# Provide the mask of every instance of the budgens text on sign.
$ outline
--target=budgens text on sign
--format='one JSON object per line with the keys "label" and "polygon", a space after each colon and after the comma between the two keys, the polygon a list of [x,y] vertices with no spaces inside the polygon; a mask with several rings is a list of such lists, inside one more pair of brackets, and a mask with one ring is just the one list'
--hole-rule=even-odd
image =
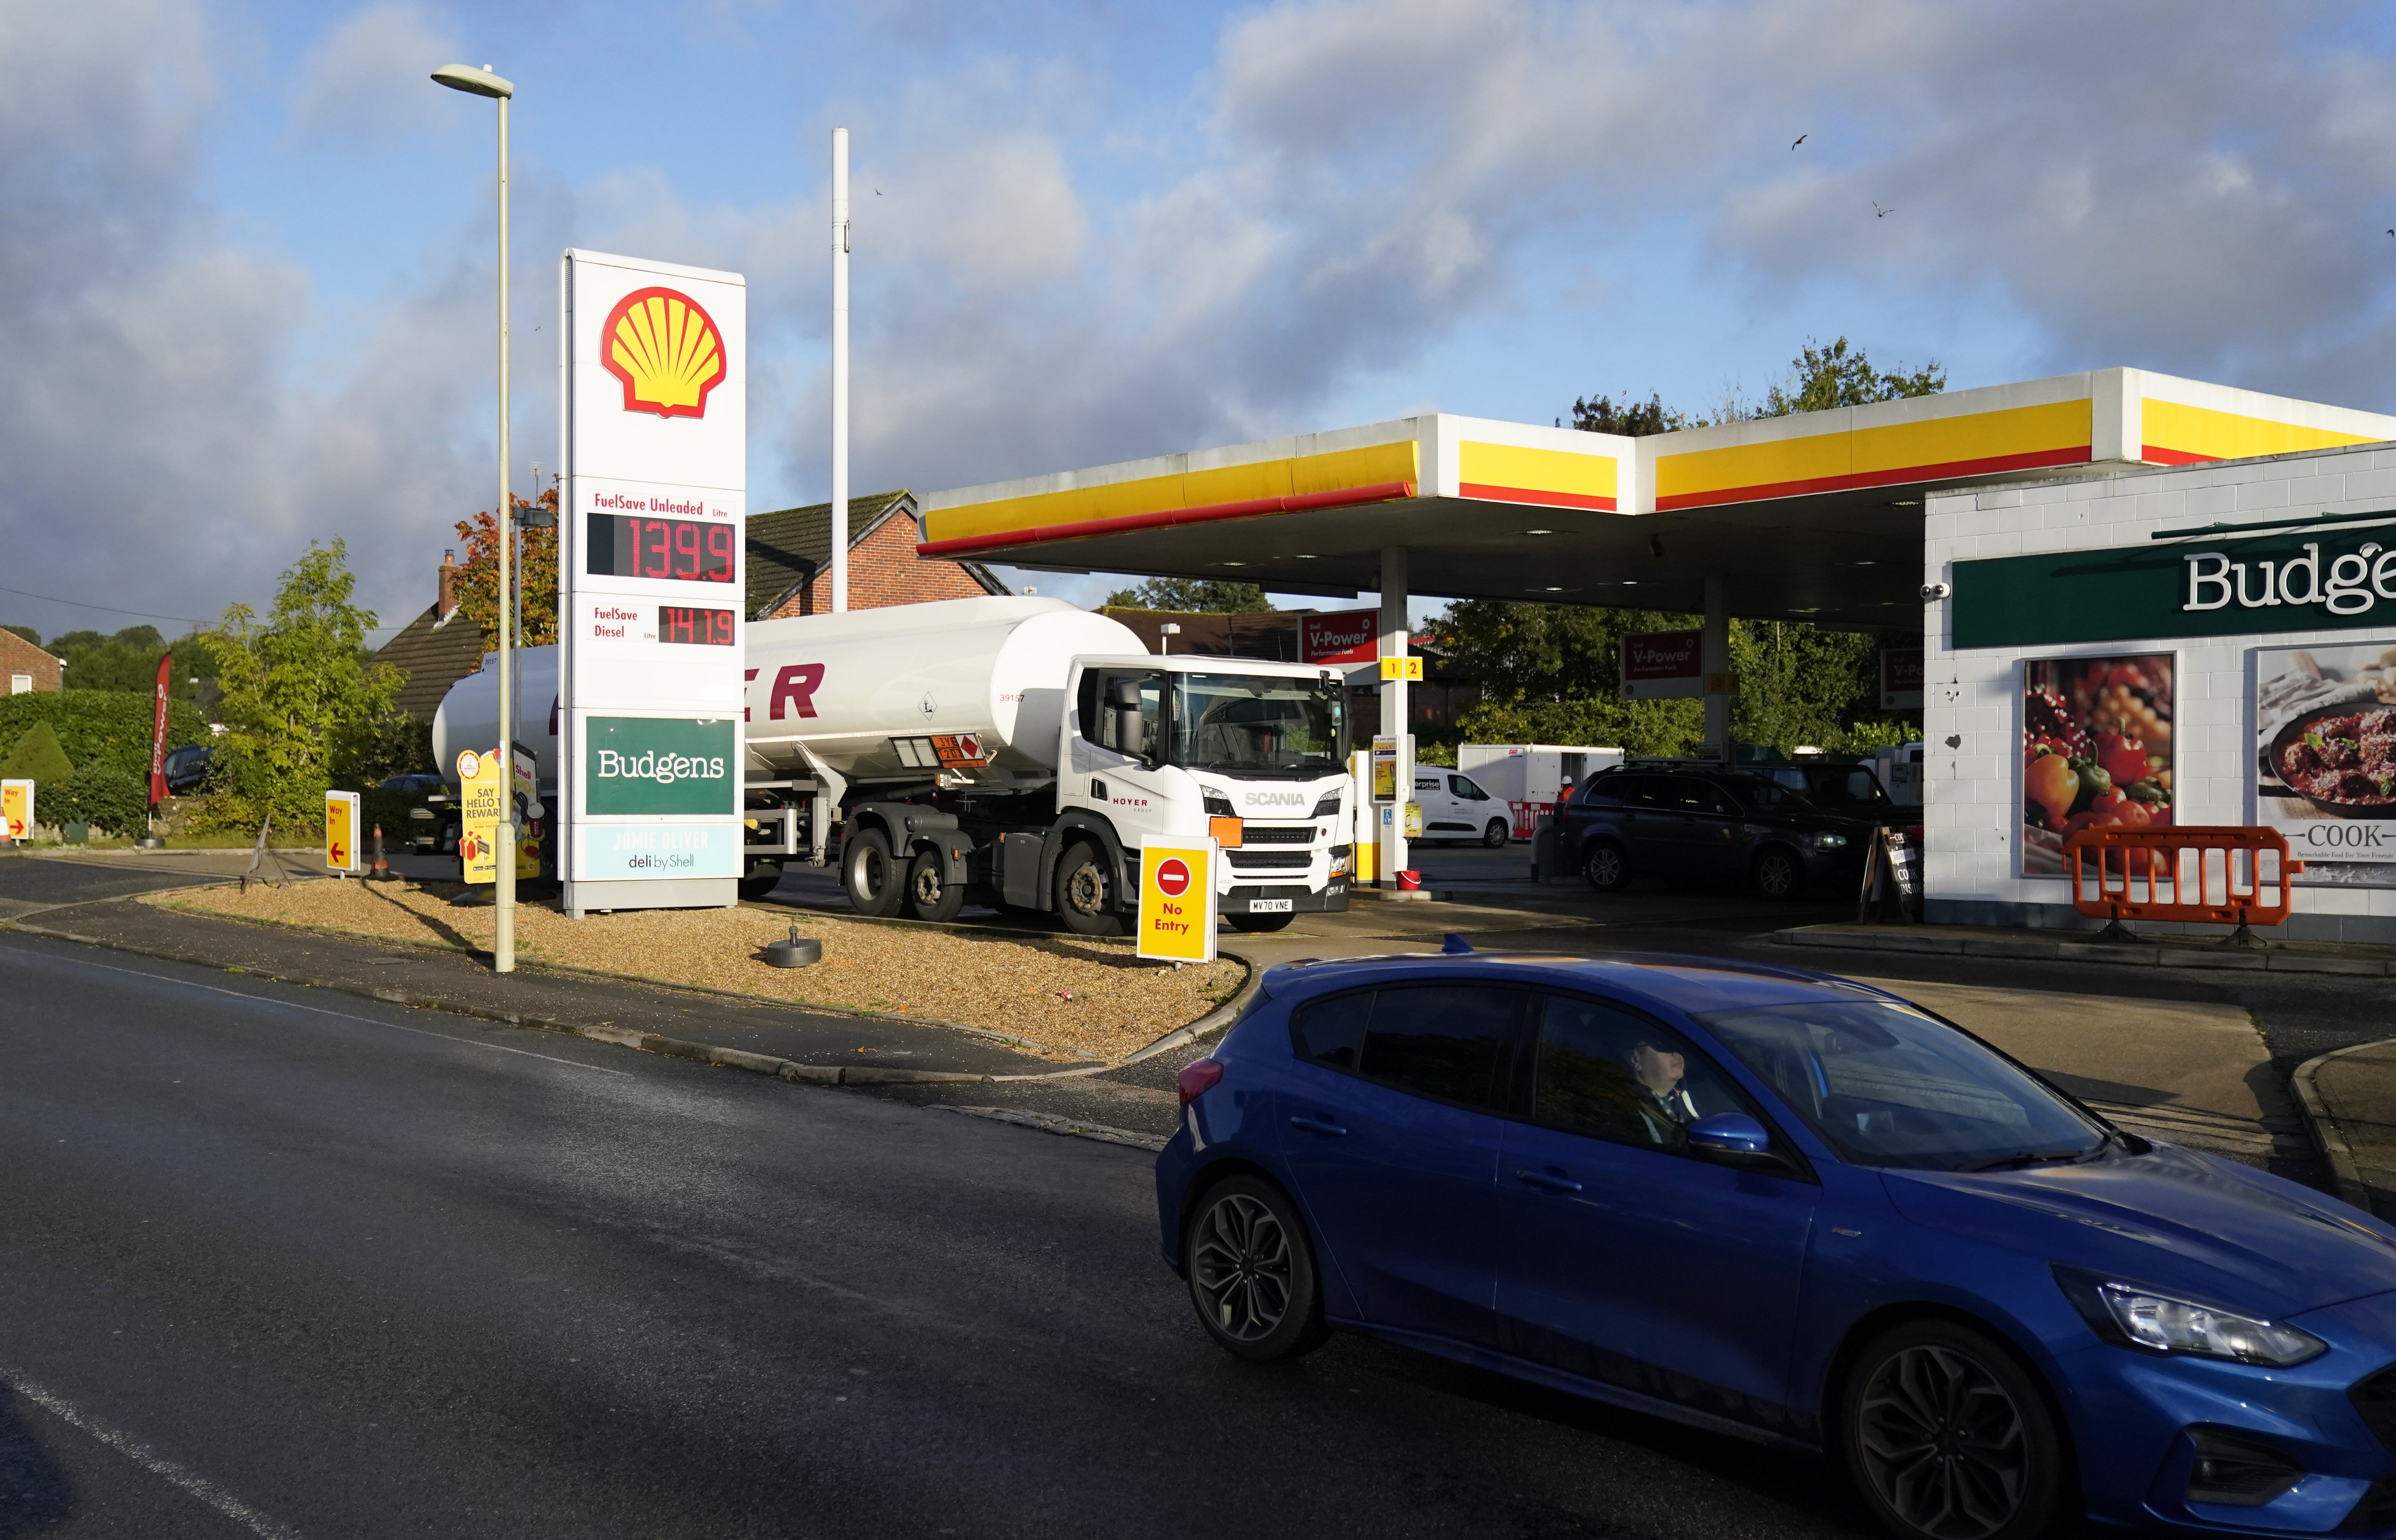
{"label": "budgens text on sign", "polygon": [[729,720],[592,716],[589,720],[584,756],[584,787],[589,812],[594,816],[722,814],[735,808],[738,724]]}
{"label": "budgens text on sign", "polygon": [[2322,527],[2234,538],[2219,538],[1954,563],[1953,645],[1963,648],[2339,630],[2396,624],[2396,524],[2340,531]]}

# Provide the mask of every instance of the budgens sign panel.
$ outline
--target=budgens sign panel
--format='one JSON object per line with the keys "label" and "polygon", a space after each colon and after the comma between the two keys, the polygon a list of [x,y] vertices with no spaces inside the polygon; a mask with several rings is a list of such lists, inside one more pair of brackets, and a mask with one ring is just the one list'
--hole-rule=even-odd
{"label": "budgens sign panel", "polygon": [[2242,536],[2234,530],[2173,534],[2145,545],[1954,563],[1953,646],[1963,648],[2396,627],[2396,511],[2317,521],[2293,530]]}
{"label": "budgens sign panel", "polygon": [[745,286],[740,275],[579,250],[562,259],[562,359],[561,643],[562,861],[568,910],[733,904],[743,864],[739,737],[745,569]]}

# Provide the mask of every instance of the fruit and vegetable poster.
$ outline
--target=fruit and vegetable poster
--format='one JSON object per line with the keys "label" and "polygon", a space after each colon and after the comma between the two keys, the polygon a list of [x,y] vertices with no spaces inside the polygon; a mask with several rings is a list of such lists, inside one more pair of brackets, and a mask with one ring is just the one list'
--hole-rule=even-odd
{"label": "fruit and vegetable poster", "polygon": [[2255,709],[2255,816],[2259,824],[2278,830],[2307,868],[2295,882],[2320,885],[2396,886],[2396,643],[2384,640],[2355,644],[2256,649]]}
{"label": "fruit and vegetable poster", "polygon": [[2173,736],[2176,656],[2165,653],[2036,660],[2025,662],[2022,875],[2066,876],[2063,844],[2071,834],[2087,827],[2150,827],[2173,822]]}

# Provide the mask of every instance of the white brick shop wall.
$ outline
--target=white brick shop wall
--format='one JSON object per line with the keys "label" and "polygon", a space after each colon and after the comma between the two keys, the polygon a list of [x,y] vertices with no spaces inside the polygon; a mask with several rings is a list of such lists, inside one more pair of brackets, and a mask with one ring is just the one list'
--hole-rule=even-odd
{"label": "white brick shop wall", "polygon": [[[2020,877],[2022,660],[2165,651],[2177,655],[2174,713],[2176,823],[2248,825],[2256,820],[2252,788],[2254,649],[2318,644],[2345,646],[2396,633],[2396,614],[2384,631],[2313,631],[2190,639],[2168,637],[2038,647],[1953,650],[1949,603],[1924,605],[1925,884],[1929,918],[1945,922],[2080,926],[2064,879]],[[1924,583],[1951,582],[1956,561],[2145,544],[2157,529],[2396,508],[2396,447],[2366,446],[2169,469],[2136,470],[2077,481],[2043,481],[1927,498]],[[2396,943],[2396,888],[2299,887],[2286,936]]]}

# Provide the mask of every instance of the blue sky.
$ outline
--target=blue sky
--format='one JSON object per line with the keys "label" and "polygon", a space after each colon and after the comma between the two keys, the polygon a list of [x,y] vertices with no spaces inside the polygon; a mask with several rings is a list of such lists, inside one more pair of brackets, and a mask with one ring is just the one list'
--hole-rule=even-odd
{"label": "blue sky", "polygon": [[[489,62],[520,86],[512,122],[518,471],[554,458],[554,257],[568,243],[744,271],[752,282],[751,507],[823,497],[826,136],[839,123],[856,136],[856,486],[933,488],[1435,409],[1546,422],[1583,392],[1655,390],[1689,411],[1765,389],[1806,338],[1849,335],[1882,363],[1941,361],[1958,387],[2123,363],[2380,410],[2396,410],[2390,325],[2396,82],[2387,7],[1912,0],[1547,4],[1533,0],[1313,0],[1272,6],[1046,4],[260,5],[183,0],[0,1],[0,40],[23,85],[0,110],[0,329],[18,365],[0,386],[0,532],[13,589],[189,618],[259,601],[309,538],[347,538],[365,598],[395,623],[423,605],[451,522],[490,502],[491,109],[424,79],[442,61]],[[126,618],[0,593],[0,616],[56,631]],[[1109,584],[1040,578],[1044,590],[1091,600]]]}

